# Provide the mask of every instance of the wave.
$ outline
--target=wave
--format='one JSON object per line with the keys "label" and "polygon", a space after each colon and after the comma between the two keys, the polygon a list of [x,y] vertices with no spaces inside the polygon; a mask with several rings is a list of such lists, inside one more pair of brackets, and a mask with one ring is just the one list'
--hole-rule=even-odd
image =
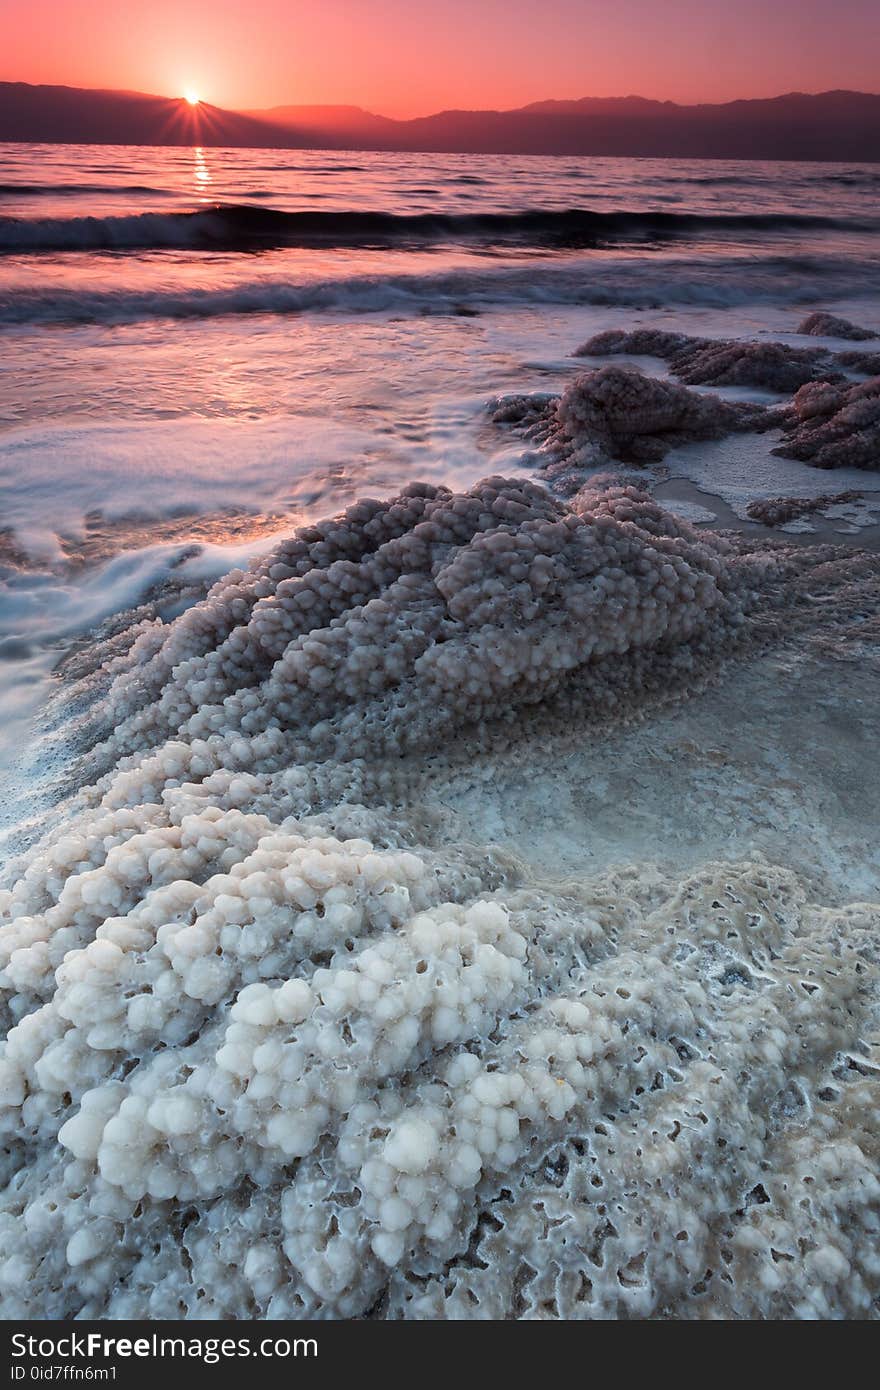
{"label": "wave", "polygon": [[[756,191],[773,184],[771,175],[747,174],[715,174],[688,176],[678,175],[667,178],[657,178],[657,183],[675,186],[690,186],[713,187],[727,186],[746,187]],[[830,174],[824,171],[817,174],[799,173],[790,177],[790,182],[799,186],[814,185],[821,188],[830,182],[855,187],[871,187],[880,181],[880,175],[871,171],[858,171]]]}
{"label": "wave", "polygon": [[289,211],[246,205],[217,205],[196,211],[46,219],[0,218],[0,252],[153,249],[232,249],[276,245],[345,244],[397,244],[408,241],[509,240],[565,246],[590,245],[630,238],[710,237],[714,234],[834,231],[880,232],[880,220],[793,213],[702,213],[527,209],[508,213],[398,214],[381,211]]}
{"label": "wave", "polygon": [[854,187],[870,187],[880,183],[880,173],[858,171],[853,173],[831,174],[824,175],[821,181],[825,183],[831,183]]}
{"label": "wave", "polygon": [[57,183],[0,183],[0,196],[76,196],[87,195],[150,195],[158,197],[166,197],[175,196],[170,191],[143,184]]}
{"label": "wave", "polygon": [[559,264],[463,269],[425,274],[360,275],[308,280],[255,280],[219,287],[95,290],[88,288],[11,288],[0,291],[0,325],[116,324],[163,318],[177,320],[211,318],[235,315],[289,315],[309,313],[350,313],[456,314],[508,306],[548,304],[617,306],[647,309],[686,305],[720,308],[753,303],[802,305],[880,293],[880,269],[876,261],[847,258],[798,256],[738,257],[725,258],[721,267],[701,259],[569,261]]}

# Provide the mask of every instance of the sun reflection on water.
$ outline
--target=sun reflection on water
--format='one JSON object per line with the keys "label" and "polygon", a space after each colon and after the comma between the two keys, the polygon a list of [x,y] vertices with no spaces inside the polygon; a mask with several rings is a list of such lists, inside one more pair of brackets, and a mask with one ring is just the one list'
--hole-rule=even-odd
{"label": "sun reflection on water", "polygon": [[202,200],[207,201],[211,191],[212,176],[208,164],[203,147],[196,147],[193,151],[194,164],[193,171],[193,180],[196,193],[202,195]]}

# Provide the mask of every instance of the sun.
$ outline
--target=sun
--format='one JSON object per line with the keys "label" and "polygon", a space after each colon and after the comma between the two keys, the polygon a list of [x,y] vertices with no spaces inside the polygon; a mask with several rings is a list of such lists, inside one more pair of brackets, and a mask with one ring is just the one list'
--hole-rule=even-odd
{"label": "sun", "polygon": [[192,106],[198,106],[200,103],[200,98],[194,90],[189,89],[184,92],[184,98],[187,103]]}

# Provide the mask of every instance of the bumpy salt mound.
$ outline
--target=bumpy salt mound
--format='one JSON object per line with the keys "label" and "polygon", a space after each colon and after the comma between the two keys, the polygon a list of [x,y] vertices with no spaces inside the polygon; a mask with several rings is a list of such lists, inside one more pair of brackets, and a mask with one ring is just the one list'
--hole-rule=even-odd
{"label": "bumpy salt mound", "polygon": [[764,408],[746,403],[730,403],[710,394],[690,392],[672,383],[623,368],[608,367],[577,377],[563,392],[557,411],[562,434],[575,441],[584,433],[595,434],[611,452],[637,460],[662,457],[669,448],[682,443],[717,438],[735,430],[768,428],[774,416]]}
{"label": "bumpy salt mound", "polygon": [[798,326],[796,333],[814,336],[827,336],[859,341],[871,339],[879,336],[873,331],[859,326],[844,318],[824,312],[814,312],[806,317]]}
{"label": "bumpy salt mound", "polygon": [[125,755],[136,755],[103,793],[118,803],[157,795],[168,779],[202,777],[215,770],[262,771],[293,763],[373,758],[433,745],[459,727],[510,716],[518,707],[547,700],[570,686],[581,709],[603,712],[650,683],[654,661],[692,673],[698,644],[722,645],[734,633],[742,615],[741,578],[718,541],[697,534],[636,488],[619,487],[584,494],[569,507],[535,485],[493,478],[462,495],[415,484],[389,503],[361,503],[335,520],[299,533],[251,573],[235,572],[174,623],[146,625],[100,703],[100,717],[114,729],[88,763],[95,777]]}
{"label": "bumpy salt mound", "polygon": [[673,443],[689,440],[716,438],[741,425],[746,412],[718,398],[689,392],[675,385],[626,368],[609,367],[575,377],[562,392],[557,409],[557,426],[562,437],[576,444],[583,438],[595,439],[612,456],[621,458],[650,459],[661,457]]}
{"label": "bumpy salt mound", "polygon": [[877,1088],[858,1041],[876,1027],[878,915],[866,908],[818,909],[792,875],[753,864],[709,867],[680,882],[634,871],[569,885],[561,896],[491,880],[417,852],[331,836],[321,827],[209,807],[194,816],[171,787],[162,804],[137,807],[114,844],[99,816],[36,857],[3,933],[3,984],[10,1028],[1,1060],[6,1187],[0,1197],[0,1268],[7,1317],[524,1317],[865,1315],[876,1292],[877,1130],[870,1108]]}
{"label": "bumpy salt mound", "polygon": [[643,463],[660,460],[672,448],[688,442],[719,438],[735,430],[763,430],[777,423],[777,413],[755,404],[727,402],[716,396],[694,392],[668,381],[646,375],[632,366],[611,365],[577,375],[567,384],[561,396],[508,396],[489,403],[493,423],[514,426],[522,435],[541,446],[537,461],[542,464],[543,475],[559,492],[571,494],[581,486],[585,471],[594,471],[609,459]]}
{"label": "bumpy salt mound", "polygon": [[735,340],[713,340],[653,329],[641,329],[630,332],[611,330],[596,335],[577,349],[575,355],[586,356],[626,354],[654,356],[667,360],[673,373],[681,380],[692,385],[737,386],[754,386],[783,393],[792,392],[811,380],[842,380],[841,374],[829,366],[829,355],[821,349],[795,348],[775,342],[743,342]]}
{"label": "bumpy salt mound", "polygon": [[773,452],[782,456],[804,461],[821,468],[855,468],[873,470],[880,468],[880,376],[848,387],[817,383],[802,387],[794,398],[783,442]]}

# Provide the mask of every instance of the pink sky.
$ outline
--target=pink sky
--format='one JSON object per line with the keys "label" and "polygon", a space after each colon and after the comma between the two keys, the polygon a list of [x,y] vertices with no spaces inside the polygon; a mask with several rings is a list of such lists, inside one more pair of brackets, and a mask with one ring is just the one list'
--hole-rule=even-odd
{"label": "pink sky", "polygon": [[391,115],[425,114],[448,106],[508,107],[543,98],[637,94],[683,101],[716,100],[843,87],[876,91],[880,85],[880,21],[876,0],[715,0],[149,0],[0,0],[0,79],[120,88],[176,95],[191,88],[207,101],[238,109],[288,103],[349,102]]}

